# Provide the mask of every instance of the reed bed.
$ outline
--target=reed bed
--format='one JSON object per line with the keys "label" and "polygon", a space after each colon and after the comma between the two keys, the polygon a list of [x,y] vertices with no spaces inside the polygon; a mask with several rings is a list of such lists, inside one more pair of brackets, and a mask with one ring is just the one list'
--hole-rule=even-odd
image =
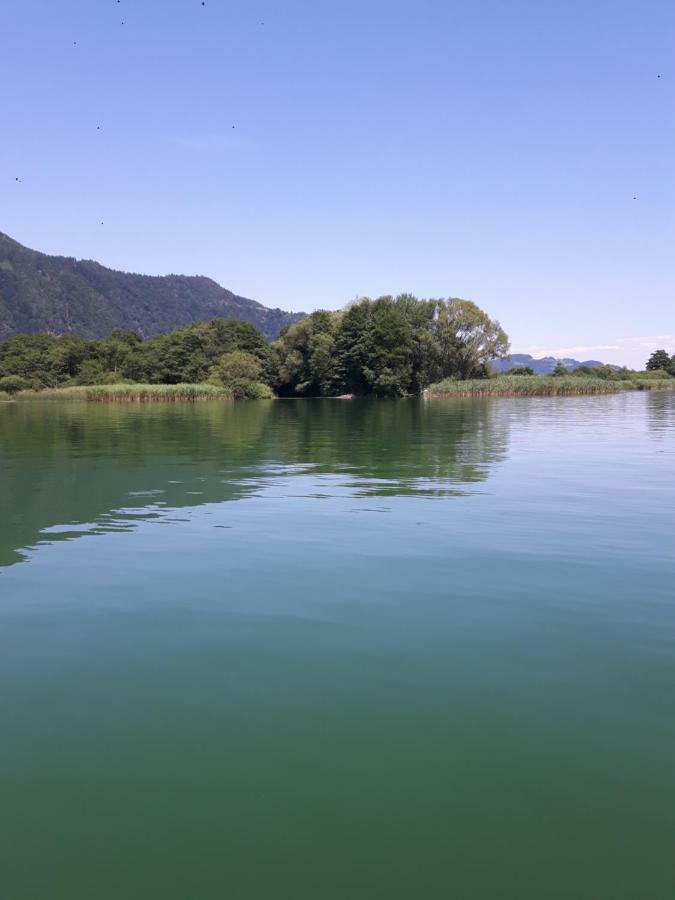
{"label": "reed bed", "polygon": [[177,401],[226,400],[232,399],[232,395],[225,388],[207,384],[124,384],[90,385],[43,389],[38,391],[23,391],[17,394],[16,398],[22,401],[39,400],[72,400],[96,402],[169,402]]}
{"label": "reed bed", "polygon": [[46,388],[39,390],[25,390],[21,391],[15,395],[15,399],[22,401],[53,399],[58,400],[67,399],[86,400],[86,393],[89,388],[86,386],[68,386],[70,387],[52,388]]}
{"label": "reed bed", "polygon": [[105,385],[93,386],[86,388],[86,400],[93,402],[172,402],[185,401],[192,402],[208,400],[231,400],[233,395],[224,388],[209,384],[174,384],[170,385],[160,384],[156,385],[140,384],[123,384],[121,385]]}
{"label": "reed bed", "polygon": [[428,389],[427,396],[435,397],[551,396],[564,395],[607,394],[633,389],[638,386],[628,380],[614,381],[602,378],[565,376],[556,377],[550,376],[511,376],[505,375],[492,378],[461,381],[448,379],[433,385]]}

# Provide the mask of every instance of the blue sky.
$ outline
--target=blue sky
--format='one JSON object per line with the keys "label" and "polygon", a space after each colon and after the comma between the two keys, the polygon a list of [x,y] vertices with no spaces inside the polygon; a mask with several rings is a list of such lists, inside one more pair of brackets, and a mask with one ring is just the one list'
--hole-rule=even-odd
{"label": "blue sky", "polygon": [[470,2],[239,2],[183,0],[7,0],[1,15],[0,229],[37,250],[99,260],[113,268],[156,274],[172,272],[208,275],[238,293],[287,309],[338,308],[356,296],[410,291],[420,296],[464,296],[476,301],[505,325],[515,351],[599,358],[640,365],[654,345],[675,351],[675,153],[674,78],[675,5],[669,0],[566,0],[474,0]]}

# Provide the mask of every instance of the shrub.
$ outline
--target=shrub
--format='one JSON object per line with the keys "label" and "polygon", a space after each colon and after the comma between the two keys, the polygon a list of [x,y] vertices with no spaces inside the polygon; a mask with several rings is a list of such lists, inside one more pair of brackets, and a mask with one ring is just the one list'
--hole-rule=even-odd
{"label": "shrub", "polygon": [[0,391],[12,396],[19,392],[30,388],[30,382],[26,379],[19,375],[6,375],[0,379]]}

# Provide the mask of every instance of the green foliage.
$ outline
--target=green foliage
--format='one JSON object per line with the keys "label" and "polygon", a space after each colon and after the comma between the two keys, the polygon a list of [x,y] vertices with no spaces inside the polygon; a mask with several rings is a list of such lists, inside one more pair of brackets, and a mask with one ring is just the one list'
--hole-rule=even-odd
{"label": "green foliage", "polygon": [[76,379],[78,384],[85,385],[114,384],[120,381],[119,377],[112,372],[106,371],[104,364],[100,359],[86,359],[81,363]]}
{"label": "green foliage", "polygon": [[568,370],[561,361],[558,361],[551,374],[554,377],[564,377],[570,374]]}
{"label": "green foliage", "polygon": [[462,378],[470,375],[488,377],[490,360],[508,352],[508,340],[501,327],[469,300],[419,300],[410,294],[357,300],[341,313],[317,312],[287,329],[273,346],[276,368],[275,388],[281,396],[314,396],[350,393],[359,395],[400,396],[417,394],[434,380],[452,375]]}
{"label": "green foliage", "polygon": [[209,383],[227,390],[233,397],[269,397],[271,385],[280,396],[328,396],[349,393],[393,397],[419,394],[429,383],[445,377],[488,377],[490,360],[508,353],[508,339],[501,327],[470,301],[453,298],[446,300],[420,300],[407,293],[395,297],[363,298],[340,312],[318,311],[287,327],[273,346],[250,324],[238,320],[198,322],[146,341],[131,330],[114,328],[106,340],[89,340],[69,334],[56,337],[46,333],[14,336],[0,346],[0,375],[22,376],[35,391],[78,385],[118,385],[125,382],[164,385]]}
{"label": "green foliage", "polygon": [[454,372],[462,379],[469,378],[477,374],[486,375],[490,360],[507,357],[509,349],[508,337],[497,321],[493,320],[473,302],[456,298],[452,298],[444,302],[439,302],[437,326],[444,370]]}
{"label": "green foliage", "polygon": [[19,375],[6,375],[0,379],[0,391],[12,396],[22,390],[26,390],[30,387],[30,383],[26,379]]}
{"label": "green foliage", "polygon": [[241,350],[237,350],[223,354],[211,368],[209,375],[209,383],[224,387],[235,399],[269,399],[272,395],[271,389],[260,381],[263,366],[259,359],[252,354]]}
{"label": "green foliage", "polygon": [[274,363],[273,385],[281,396],[326,396],[339,391],[341,376],[335,357],[335,342],[343,314],[319,310],[286,329],[272,347]]}
{"label": "green foliage", "polygon": [[0,377],[7,375],[22,376],[34,390],[46,389],[78,384],[115,384],[127,381],[163,384],[198,383],[206,381],[211,369],[224,354],[243,350],[257,362],[259,375],[255,380],[270,381],[272,374],[272,355],[269,345],[253,325],[238,321],[215,320],[196,324],[144,342],[135,332],[114,329],[108,339],[102,341],[86,340],[70,334],[57,337],[48,334],[18,335],[0,344]]}
{"label": "green foliage", "polygon": [[675,375],[675,356],[671,358],[666,350],[660,349],[653,352],[646,364],[646,371],[664,370]]}
{"label": "green foliage", "polygon": [[655,370],[636,372],[629,372],[630,378],[635,378],[647,382],[661,382],[670,383],[675,375],[675,371],[671,373],[671,372],[659,369]]}
{"label": "green foliage", "polygon": [[510,376],[533,376],[535,373],[533,369],[529,366],[518,366],[511,369],[506,373]]}

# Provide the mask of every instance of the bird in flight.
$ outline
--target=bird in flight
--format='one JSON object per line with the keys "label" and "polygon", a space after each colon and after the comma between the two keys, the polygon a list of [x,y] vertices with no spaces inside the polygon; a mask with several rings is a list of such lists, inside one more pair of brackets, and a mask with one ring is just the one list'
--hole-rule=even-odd
{"label": "bird in flight", "polygon": [[21,179],[18,177],[16,177],[15,180],[16,182],[21,183]]}

